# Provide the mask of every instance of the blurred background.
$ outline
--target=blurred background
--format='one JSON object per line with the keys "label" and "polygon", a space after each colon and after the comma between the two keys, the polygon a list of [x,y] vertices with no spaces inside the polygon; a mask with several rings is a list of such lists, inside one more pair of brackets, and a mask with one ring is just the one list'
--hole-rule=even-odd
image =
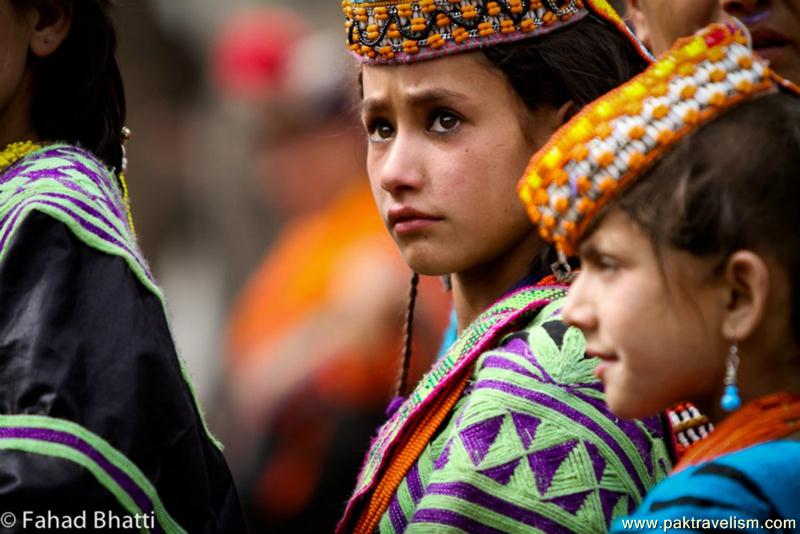
{"label": "blurred background", "polygon": [[[346,501],[371,435],[383,420],[397,374],[410,273],[397,253],[373,206],[364,169],[364,138],[356,117],[357,69],[345,52],[340,0],[117,0],[114,15],[119,37],[119,56],[128,98],[128,125],[133,133],[128,149],[132,209],[141,246],[165,292],[177,345],[191,374],[214,433],[223,441],[253,532],[330,532]],[[441,346],[450,308],[449,296],[439,280],[424,278],[417,306],[411,384],[430,366]]]}

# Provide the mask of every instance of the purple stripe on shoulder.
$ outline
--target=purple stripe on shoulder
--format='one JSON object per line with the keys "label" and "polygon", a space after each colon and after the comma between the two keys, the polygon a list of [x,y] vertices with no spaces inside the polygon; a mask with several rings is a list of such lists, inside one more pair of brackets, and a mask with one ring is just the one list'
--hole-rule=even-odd
{"label": "purple stripe on shoulder", "polygon": [[504,531],[488,526],[449,510],[435,509],[421,509],[416,512],[414,516],[413,523],[422,523],[435,524],[457,528],[465,532],[472,534],[504,534]]}
{"label": "purple stripe on shoulder", "polygon": [[[25,211],[21,208],[30,203],[40,203],[54,208],[67,214],[73,220],[77,222],[80,226],[100,239],[121,248],[139,263],[148,279],[153,281],[153,278],[148,267],[143,261],[138,253],[130,249],[128,245],[109,234],[102,229],[90,223],[73,211],[58,203],[39,199],[31,199],[30,201],[21,203],[14,208],[11,213],[7,214],[0,222],[0,226],[7,226],[4,232],[0,239],[0,250],[2,250],[7,244],[11,230],[14,229],[20,216]],[[10,223],[6,223],[10,216],[11,220]]]}
{"label": "purple stripe on shoulder", "polygon": [[424,494],[422,483],[419,474],[418,463],[415,463],[409,471],[406,477],[406,480],[411,497],[414,503],[418,505]]}
{"label": "purple stripe on shoulder", "polygon": [[551,396],[541,392],[527,389],[505,382],[494,380],[482,380],[475,385],[475,389],[488,389],[497,390],[549,408],[565,415],[577,424],[581,425],[594,433],[611,448],[621,461],[630,477],[634,482],[641,496],[646,493],[646,488],[631,460],[616,440],[599,424],[579,410]]}
{"label": "purple stripe on shoulder", "polygon": [[391,523],[396,533],[403,533],[407,525],[407,519],[401,507],[396,492],[390,503],[388,511]]}
{"label": "purple stripe on shoulder", "polygon": [[114,480],[128,494],[144,513],[148,513],[153,510],[153,506],[149,498],[135,482],[125,473],[121,469],[114,465],[89,443],[78,437],[67,432],[40,428],[24,427],[0,428],[0,439],[25,439],[64,445],[80,452],[90,458]]}
{"label": "purple stripe on shoulder", "polygon": [[[428,489],[429,494],[451,496],[479,506],[515,520],[526,525],[534,527],[549,533],[570,532],[565,527],[551,518],[529,509],[516,505],[464,482],[455,482],[453,483],[439,483],[431,484]],[[417,522],[419,511],[414,517],[413,522]],[[472,531],[467,529],[468,533]]]}
{"label": "purple stripe on shoulder", "polygon": [[496,355],[492,355],[486,357],[482,362],[481,369],[486,369],[490,368],[513,372],[529,378],[532,378],[540,381],[542,380],[531,373],[531,372],[518,364],[504,357]]}

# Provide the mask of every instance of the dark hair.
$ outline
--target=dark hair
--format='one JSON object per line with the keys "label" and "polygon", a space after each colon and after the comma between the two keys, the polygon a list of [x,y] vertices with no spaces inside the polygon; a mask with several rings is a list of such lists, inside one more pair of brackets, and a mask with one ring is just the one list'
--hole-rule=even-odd
{"label": "dark hair", "polygon": [[[789,276],[792,289],[792,328],[795,339],[800,340],[800,232],[800,210],[797,205],[800,194],[800,100],[797,96],[782,93],[765,96],[739,105],[680,141],[674,148],[603,211],[620,208],[644,229],[658,250],[667,246],[717,260],[717,273],[723,267],[727,258],[737,250],[746,249],[770,255],[782,264]],[[592,225],[596,227],[603,214]]]}
{"label": "dark hair", "polygon": [[578,109],[627,81],[647,67],[646,61],[638,54],[629,40],[609,24],[590,14],[583,19],[545,36],[497,45],[482,49],[483,55],[505,74],[514,89],[529,108],[534,109],[544,104],[559,107],[569,101],[574,102]]}
{"label": "dark hair", "polygon": [[[121,140],[125,117],[125,96],[120,72],[115,56],[117,42],[115,29],[109,16],[110,0],[59,0],[72,14],[71,28],[63,43],[53,54],[43,58],[30,57],[34,74],[33,125],[40,138],[77,144],[91,151],[108,165],[119,171],[122,163]],[[12,0],[17,9],[36,2],[36,0]]]}
{"label": "dark hair", "polygon": [[[545,36],[497,45],[482,49],[482,53],[490,62],[504,73],[515,91],[530,110],[544,105],[558,107],[571,101],[575,104],[574,114],[587,104],[619,86],[644,70],[648,65],[622,33],[591,13],[583,19]],[[533,273],[546,273],[558,259],[554,246],[544,246],[532,269]]]}

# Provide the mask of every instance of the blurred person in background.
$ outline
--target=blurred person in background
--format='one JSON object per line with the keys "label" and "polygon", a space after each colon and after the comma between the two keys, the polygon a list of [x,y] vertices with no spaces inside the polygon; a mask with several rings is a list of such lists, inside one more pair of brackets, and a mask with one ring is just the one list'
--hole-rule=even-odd
{"label": "blurred person in background", "polygon": [[771,67],[781,75],[796,83],[800,83],[800,0],[626,0],[629,19],[632,23],[638,36],[656,55],[666,51],[677,38],[690,35],[709,23],[731,15],[745,23],[751,33],[754,51],[769,61]]}
{"label": "blurred person in background", "polygon": [[[236,435],[255,435],[254,450],[236,458],[246,512],[254,529],[265,532],[330,532],[335,525],[375,428],[382,420],[396,377],[409,272],[385,230],[374,204],[364,166],[365,146],[352,99],[352,81],[339,31],[314,35],[282,49],[291,54],[278,92],[266,96],[262,105],[264,119],[255,161],[269,207],[274,208],[285,222],[276,242],[244,288],[232,311],[227,341],[226,362],[235,418],[244,427]],[[416,379],[432,360],[445,325],[449,300],[438,279],[430,278],[422,283],[416,349],[421,356],[411,373]]]}
{"label": "blurred person in background", "polygon": [[711,21],[719,19],[722,13],[720,0],[625,0],[626,8],[626,17],[633,25],[637,36],[656,55],[661,54],[671,47],[677,38],[691,35]]}
{"label": "blurred person in background", "polygon": [[111,2],[103,0],[0,0],[0,181],[0,428],[0,497],[5,511],[74,517],[82,511],[103,511],[135,522],[135,526],[170,532],[245,532],[239,500],[219,444],[208,431],[187,374],[173,344],[161,292],[136,241],[125,182],[125,95],[115,55],[116,34],[109,15]]}

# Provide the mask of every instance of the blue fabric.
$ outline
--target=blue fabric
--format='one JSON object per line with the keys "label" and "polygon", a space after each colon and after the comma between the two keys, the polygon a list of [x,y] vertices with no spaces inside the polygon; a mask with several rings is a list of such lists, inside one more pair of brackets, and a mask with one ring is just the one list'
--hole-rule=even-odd
{"label": "blue fabric", "polygon": [[[782,440],[757,445],[719,457],[715,460],[687,468],[669,477],[654,488],[633,515],[613,522],[612,532],[696,532],[700,531],[771,532],[800,532],[800,441]],[[794,527],[769,529],[766,520],[785,519],[794,520]]]}

